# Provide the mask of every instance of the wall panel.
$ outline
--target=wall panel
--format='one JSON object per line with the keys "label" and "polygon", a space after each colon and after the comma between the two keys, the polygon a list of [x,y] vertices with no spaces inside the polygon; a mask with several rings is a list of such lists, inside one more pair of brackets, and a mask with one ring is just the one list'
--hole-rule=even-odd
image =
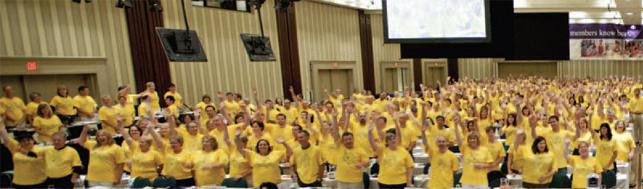
{"label": "wall panel", "polygon": [[[312,88],[310,65],[311,61],[356,61],[358,70],[354,70],[358,73],[357,81],[362,81],[362,66],[360,46],[360,39],[358,19],[358,10],[340,7],[308,1],[299,1],[295,3],[296,21],[301,73],[302,77],[302,91],[308,99]],[[361,82],[354,88],[363,89],[363,83]]]}
{"label": "wall panel", "polygon": [[124,11],[114,7],[115,0],[104,0],[78,4],[67,0],[0,0],[0,57],[63,57],[67,58],[80,57],[107,57],[107,70],[110,82],[100,82],[106,84],[111,91],[115,91],[118,85],[130,83],[134,83],[133,71]]}
{"label": "wall panel", "polygon": [[[405,61],[411,63],[413,59],[401,59],[400,50],[400,45],[397,43],[384,43],[383,23],[383,19],[382,14],[371,14],[371,19],[372,33],[374,65],[375,73],[375,82],[377,91],[381,91],[383,86],[382,81],[383,77],[381,74],[381,66],[382,62],[393,61]],[[409,73],[413,74],[413,66],[410,67]],[[413,78],[413,76],[410,77]]]}
{"label": "wall panel", "polygon": [[[170,62],[170,71],[173,83],[177,84],[178,90],[183,96],[187,104],[194,104],[198,102],[203,94],[215,95],[217,91],[239,92],[246,98],[250,97],[252,88],[257,88],[260,98],[271,98],[283,96],[279,58],[279,45],[277,35],[276,16],[273,9],[274,5],[273,1],[266,1],[262,9],[263,22],[265,35],[270,38],[271,46],[278,61],[268,62],[250,62],[240,38],[240,33],[260,34],[260,30],[256,10],[251,13],[225,10],[216,8],[194,7],[190,5],[190,1],[186,1],[186,8],[191,30],[196,30],[208,58],[208,62]],[[166,28],[186,28],[181,11],[180,1],[174,0],[163,0],[164,10],[164,22]]]}

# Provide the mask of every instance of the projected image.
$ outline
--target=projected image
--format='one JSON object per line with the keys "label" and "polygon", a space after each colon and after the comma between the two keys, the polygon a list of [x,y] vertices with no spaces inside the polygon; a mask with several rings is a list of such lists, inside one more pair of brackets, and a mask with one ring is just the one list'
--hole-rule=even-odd
{"label": "projected image", "polygon": [[487,30],[485,0],[385,0],[388,32],[387,34],[389,39],[437,39],[460,38],[488,38]]}

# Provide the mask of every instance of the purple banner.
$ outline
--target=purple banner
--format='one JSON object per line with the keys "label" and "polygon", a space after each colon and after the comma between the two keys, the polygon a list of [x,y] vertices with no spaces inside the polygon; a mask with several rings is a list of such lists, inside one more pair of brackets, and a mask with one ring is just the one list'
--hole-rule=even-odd
{"label": "purple banner", "polygon": [[639,39],[643,39],[643,35],[641,35],[642,25],[632,25],[610,24],[569,24],[570,39],[623,39],[628,40]]}

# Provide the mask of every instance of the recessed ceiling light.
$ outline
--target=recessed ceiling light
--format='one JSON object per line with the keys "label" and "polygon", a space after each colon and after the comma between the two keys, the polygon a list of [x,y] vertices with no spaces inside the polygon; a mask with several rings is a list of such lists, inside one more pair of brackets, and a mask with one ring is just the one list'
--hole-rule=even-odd
{"label": "recessed ceiling light", "polygon": [[634,14],[632,12],[628,12],[627,11],[626,15],[630,16]]}

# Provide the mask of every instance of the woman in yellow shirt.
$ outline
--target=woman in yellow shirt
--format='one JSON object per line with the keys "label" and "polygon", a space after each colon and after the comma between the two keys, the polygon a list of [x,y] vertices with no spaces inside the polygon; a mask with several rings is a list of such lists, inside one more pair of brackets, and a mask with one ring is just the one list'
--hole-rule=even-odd
{"label": "woman in yellow shirt", "polygon": [[112,105],[112,101],[110,96],[104,96],[101,98],[102,106],[98,112],[98,117],[101,123],[101,129],[104,130],[112,135],[116,134],[117,128],[117,118],[119,114],[116,110]]}
{"label": "woman in yellow shirt", "polygon": [[47,147],[46,156],[45,154],[47,181],[47,185],[51,185],[55,188],[73,188],[82,170],[82,164],[79,156],[76,150],[70,147],[66,146],[66,134],[63,132],[58,132],[52,135],[52,142],[53,146]]}
{"label": "woman in yellow shirt", "polygon": [[574,123],[576,123],[575,135],[573,138],[572,143],[573,155],[577,155],[579,154],[578,149],[578,144],[581,142],[585,142],[590,144],[591,146],[592,142],[592,132],[589,127],[589,123],[587,119],[581,118],[583,119],[578,120]]}
{"label": "woman in yellow shirt", "polygon": [[29,97],[31,101],[26,105],[25,112],[26,119],[28,123],[33,123],[33,119],[36,117],[37,113],[38,106],[41,104],[46,104],[46,102],[42,101],[42,97],[40,93],[36,92],[32,92],[29,96]]}
{"label": "woman in yellow shirt", "polygon": [[[239,151],[235,150],[231,150],[229,157],[229,168],[230,166],[229,175],[231,180],[235,182],[239,182],[243,185],[247,185],[248,187],[252,187],[252,168],[250,164],[250,160],[242,155]],[[248,142],[248,138],[244,135],[240,135],[239,140],[241,146],[245,146]],[[227,145],[232,148],[236,149],[236,144],[231,143]]]}
{"label": "woman in yellow shirt", "polygon": [[69,96],[68,92],[68,88],[67,88],[64,85],[58,86],[57,91],[57,96],[54,96],[49,104],[55,108],[55,112],[59,118],[60,118],[62,123],[66,125],[69,125],[74,122],[75,116],[76,118],[77,113],[76,109],[74,107],[74,103],[73,99]]}
{"label": "woman in yellow shirt", "polygon": [[127,96],[123,95],[119,95],[118,98],[118,104],[114,106],[118,116],[122,118],[124,122],[124,127],[129,127],[133,125],[134,121],[135,114],[134,107],[132,104],[127,102]]}
{"label": "woman in yellow shirt", "polygon": [[281,183],[280,164],[281,161],[289,159],[289,158],[292,153],[290,146],[282,139],[277,140],[276,143],[285,145],[286,152],[280,151],[272,151],[273,148],[268,141],[264,139],[260,139],[254,149],[255,150],[248,150],[243,148],[240,139],[240,135],[235,135],[236,150],[246,158],[250,159],[250,163],[252,167],[253,178],[252,182],[253,186],[258,186],[265,182],[277,184]]}
{"label": "woman in yellow shirt", "polygon": [[15,188],[45,188],[45,182],[47,178],[45,171],[45,149],[34,145],[34,141],[30,133],[24,133],[14,132],[15,139],[10,138],[4,124],[4,119],[0,118],[0,136],[4,142],[2,143],[11,151],[14,168],[13,171],[12,186]]}
{"label": "woman in yellow shirt", "polygon": [[200,151],[196,151],[193,155],[194,167],[194,173],[196,182],[196,186],[208,186],[221,185],[222,182],[225,176],[224,168],[228,163],[228,156],[224,150],[219,148],[219,144],[215,138],[209,135],[205,135],[202,139],[202,148]]}
{"label": "woman in yellow shirt", "polygon": [[176,180],[176,187],[190,187],[195,186],[195,181],[193,175],[193,156],[192,152],[183,149],[183,137],[179,136],[174,136],[170,138],[170,145],[172,149],[170,152],[166,152],[164,156],[164,164],[162,172],[162,175],[172,177]]}
{"label": "woman in yellow shirt", "polygon": [[400,146],[401,140],[401,135],[399,119],[395,119],[395,129],[391,128],[384,133],[379,133],[380,141],[384,141],[384,145],[377,144],[374,139],[373,134],[374,126],[372,122],[369,126],[369,142],[376,155],[377,155],[381,170],[379,171],[378,182],[379,187],[383,189],[391,189],[408,187],[412,186],[414,162],[407,150]]}
{"label": "woman in yellow shirt", "polygon": [[612,170],[616,168],[614,166],[617,155],[618,155],[616,142],[613,138],[612,132],[608,123],[602,123],[599,130],[599,134],[597,135],[592,132],[592,133],[596,147],[596,153],[595,157],[598,161],[604,171]]}
{"label": "woman in yellow shirt", "polygon": [[[587,179],[590,174],[595,174],[598,178],[598,183],[602,183],[602,179],[601,175],[602,169],[600,164],[597,159],[591,156],[589,147],[590,143],[581,140],[578,144],[578,150],[580,155],[569,156],[569,153],[565,153],[565,157],[572,168],[572,188],[587,188]],[[566,146],[570,146],[568,141]],[[569,152],[569,147],[567,147],[567,152]]]}
{"label": "woman in yellow shirt", "polygon": [[504,135],[506,140],[510,147],[511,146],[514,144],[510,141],[515,141],[515,135],[518,128],[516,116],[517,115],[512,113],[506,115],[504,120],[504,124],[501,130],[500,131],[500,135]]}
{"label": "woman in yellow shirt", "polygon": [[544,137],[539,136],[535,138],[530,150],[519,151],[516,156],[524,161],[523,167],[525,171],[523,173],[523,187],[530,188],[547,188],[552,180],[552,176],[556,173],[557,169],[555,165],[554,157],[553,153],[548,150],[547,142]]}
{"label": "woman in yellow shirt", "polygon": [[86,149],[90,152],[90,157],[86,181],[88,179],[90,187],[112,187],[120,183],[122,175],[124,163],[125,163],[126,159],[122,149],[115,143],[111,134],[103,130],[99,130],[96,134],[96,140],[87,140],[87,133],[89,129],[89,126],[85,126],[77,141]]}
{"label": "woman in yellow shirt", "polygon": [[[126,157],[126,163],[125,170],[134,178],[139,177],[152,180],[156,178],[159,172],[162,168],[162,153],[155,150],[151,150],[151,146],[154,142],[156,149],[164,149],[164,144],[162,140],[154,130],[154,125],[146,125],[148,122],[140,122],[139,126],[130,127],[128,130],[123,127],[124,123],[122,120],[119,120],[119,132],[123,136],[125,143],[123,143],[122,148]],[[140,126],[146,127],[142,135]]]}
{"label": "woman in yellow shirt", "polygon": [[494,168],[493,162],[494,160],[486,147],[480,145],[480,138],[478,133],[469,133],[467,136],[467,142],[466,144],[462,142],[461,135],[459,130],[460,124],[459,116],[455,115],[454,120],[457,123],[455,127],[456,140],[459,147],[462,152],[463,164],[463,169],[462,176],[460,181],[464,187],[475,188],[488,188],[488,182],[487,175],[488,171]]}
{"label": "woman in yellow shirt", "polygon": [[37,140],[41,142],[51,144],[52,141],[51,136],[55,133],[60,131],[64,129],[63,125],[58,116],[52,114],[50,107],[46,104],[39,104],[37,111],[37,117],[35,117],[32,126],[38,134]]}
{"label": "woman in yellow shirt", "polygon": [[147,96],[149,97],[151,101],[149,103],[151,112],[157,112],[161,110],[159,102],[159,98],[158,94],[155,89],[155,83],[153,82],[147,82],[146,84],[146,88],[143,92],[138,95],[141,96]]}
{"label": "woman in yellow shirt", "polygon": [[617,149],[618,153],[617,156],[616,161],[629,162],[631,161],[634,156],[634,150],[636,147],[636,145],[631,134],[631,133],[625,131],[626,129],[625,123],[622,121],[617,121],[615,127],[615,132],[613,136],[613,138],[616,142]]}

